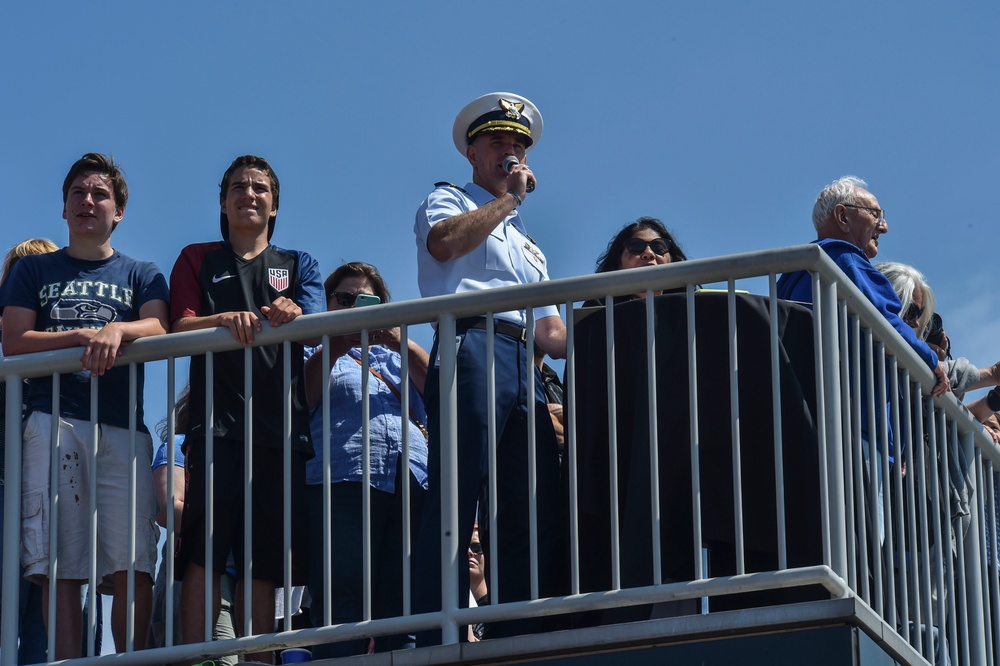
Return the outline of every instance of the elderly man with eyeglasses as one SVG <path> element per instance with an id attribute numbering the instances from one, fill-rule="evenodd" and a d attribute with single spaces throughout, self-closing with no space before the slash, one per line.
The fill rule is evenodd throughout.
<path id="1" fill-rule="evenodd" d="M 935 397 L 951 390 L 945 367 L 939 362 L 936 354 L 900 316 L 902 305 L 889 280 L 869 261 L 877 255 L 880 236 L 889 232 L 884 211 L 873 194 L 866 189 L 866 182 L 854 176 L 843 176 L 821 190 L 814 205 L 813 222 L 820 237 L 815 241 L 822 248 L 932 370 L 937 380 L 931 392 Z M 776 285 L 779 298 L 809 303 L 813 302 L 812 279 L 808 270 L 783 274 Z M 866 471 L 869 467 L 870 444 L 878 432 L 869 432 L 869 416 L 866 384 L 861 381 L 861 401 L 862 446 Z M 873 520 L 881 542 L 884 538 L 884 528 L 880 456 L 874 456 L 878 514 Z M 887 424 L 889 462 L 894 460 L 894 441 L 891 425 Z M 885 405 L 876 405 L 876 424 L 889 417 Z"/>
<path id="2" fill-rule="evenodd" d="M 937 382 L 932 391 L 932 395 L 940 395 L 950 390 L 947 374 L 934 352 L 901 317 L 901 302 L 888 279 L 875 268 L 871 261 L 878 253 L 880 236 L 889 232 L 884 210 L 880 207 L 877 198 L 866 189 L 868 183 L 854 176 L 845 176 L 836 180 L 821 191 L 816 200 L 813 211 L 813 222 L 818 233 L 818 244 L 925 362 L 935 375 Z M 811 275 L 805 270 L 782 275 L 777 286 L 779 298 L 809 303 L 813 302 Z"/>

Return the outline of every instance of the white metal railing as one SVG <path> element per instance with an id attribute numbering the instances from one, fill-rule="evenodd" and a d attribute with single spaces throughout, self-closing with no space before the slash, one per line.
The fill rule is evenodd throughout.
<path id="1" fill-rule="evenodd" d="M 460 625 L 653 605 L 656 612 L 672 603 L 707 599 L 709 609 L 739 593 L 771 594 L 791 588 L 818 590 L 827 598 L 855 597 L 883 621 L 882 632 L 899 637 L 888 649 L 905 663 L 946 663 L 967 664 L 996 664 L 1000 638 L 996 519 L 1000 451 L 951 395 L 931 400 L 926 394 L 934 382 L 931 372 L 817 246 L 802 246 L 465 294 L 392 303 L 381 306 L 301 317 L 277 330 L 266 327 L 253 344 L 283 344 L 283 354 L 293 353 L 287 340 L 321 338 L 398 326 L 407 327 L 436 321 L 440 340 L 442 493 L 442 611 L 412 616 L 410 590 L 404 589 L 404 616 L 372 620 L 369 601 L 362 622 L 293 631 L 287 616 L 281 632 L 118 655 L 118 664 L 162 663 L 440 628 L 446 642 L 456 642 Z M 595 329 L 568 316 L 566 474 L 570 577 L 565 596 L 539 599 L 535 504 L 530 497 L 532 599 L 465 609 L 458 581 L 456 483 L 455 321 L 464 317 L 528 308 L 530 347 L 533 309 L 555 303 L 569 309 L 588 298 L 683 288 L 678 322 L 662 320 L 659 299 L 647 299 L 641 310 L 641 343 L 616 337 L 616 320 L 637 312 L 604 307 L 605 350 L 597 359 L 580 357 L 580 329 Z M 621 525 L 633 505 L 619 506 L 622 455 L 618 433 L 623 410 L 620 355 L 625 350 L 644 371 L 642 397 L 649 489 L 642 520 L 647 520 L 649 580 L 623 580 L 622 552 L 634 550 L 635 524 Z M 783 344 L 778 322 L 791 315 L 779 309 L 774 283 L 779 273 L 803 269 L 812 271 L 815 300 L 808 340 L 813 366 L 792 368 L 814 381 L 803 389 L 806 416 L 815 423 L 805 448 L 800 433 L 785 431 Z M 745 411 L 754 390 L 746 391 L 743 340 L 751 335 L 740 323 L 738 280 L 766 280 L 767 342 L 754 352 L 768 359 L 758 385 L 770 396 L 768 437 L 746 433 L 744 424 L 760 415 Z M 239 348 L 225 329 L 176 334 L 135 341 L 119 363 L 167 360 L 167 412 L 172 414 L 176 358 Z M 791 565 L 789 555 L 804 537 L 785 528 L 791 523 L 787 460 L 808 448 L 818 500 L 811 518 L 818 530 L 815 560 Z M 590 590 L 583 571 L 592 566 L 592 553 L 579 545 L 590 525 L 581 520 L 581 473 L 607 480 L 607 494 L 600 500 L 608 518 L 607 586 Z M 596 433 L 608 467 L 578 469 L 581 441 L 596 434 L 580 432 L 580 398 L 579 377 L 598 363 L 606 369 L 607 432 Z M 732 531 L 724 549 L 732 563 L 714 567 L 710 517 L 704 513 L 702 476 L 720 464 L 731 469 Z M 7 423 L 19 423 L 21 379 L 77 369 L 78 349 L 2 359 L 0 374 L 8 383 Z M 19 559 L 21 432 L 7 426 L 4 563 Z M 664 515 L 663 456 L 672 454 L 681 446 L 689 463 L 690 515 Z M 746 487 L 744 450 L 768 450 L 774 461 L 774 506 L 760 506 Z M 699 385 L 705 366 L 721 353 L 707 344 L 714 332 L 701 328 L 703 304 L 724 302 L 724 385 Z M 713 401 L 689 400 L 686 441 L 677 441 L 660 418 L 664 391 L 679 388 L 691 397 L 715 389 Z M 17 645 L 18 570 L 4 566 L 2 646 Z M 656 375 L 657 364 L 671 351 L 659 347 L 661 331 L 679 326 L 686 348 L 679 380 Z M 758 569 L 754 559 L 760 536 L 745 529 L 760 512 L 769 512 L 774 521 L 773 565 Z M 669 575 L 671 535 L 660 528 L 681 523 L 691 536 L 685 557 L 692 575 L 682 580 Z M 703 458 L 713 441 L 703 430 L 717 404 L 726 406 L 729 459 Z M 407 582 L 416 575 L 408 547 L 400 564 Z M 698 293 L 694 286 L 724 283 L 724 294 Z M 0 664 L 15 664 L 14 650 L 1 649 Z M 289 476 L 285 471 L 285 516 L 290 515 Z M 324 436 L 329 429 L 329 401 L 324 394 Z M 862 393 L 867 401 L 868 424 L 860 422 Z M 327 556 L 337 542 L 324 526 Z M 496 500 L 497 481 L 491 474 L 487 495 Z M 496 529 L 495 500 L 485 521 Z M 882 504 L 870 471 L 881 478 Z M 411 543 L 419 526 L 404 525 Z M 897 455 L 889 460 L 890 427 Z M 492 596 L 499 583 L 495 571 L 489 581 Z M 102 663 L 108 658 L 88 657 L 77 663 Z M 291 536 L 287 528 L 281 537 L 288 553 Z M 496 460 L 495 432 L 489 454 Z M 497 561 L 496 544 L 486 554 Z M 532 468 L 530 493 L 537 492 Z M 251 613 L 247 596 L 243 622 Z M 866 455 L 863 439 L 874 443 Z"/>

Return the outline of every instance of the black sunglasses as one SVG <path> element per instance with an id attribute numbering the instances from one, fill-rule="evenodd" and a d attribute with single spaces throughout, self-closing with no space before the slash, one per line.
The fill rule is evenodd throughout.
<path id="1" fill-rule="evenodd" d="M 671 243 L 666 239 L 660 238 L 648 241 L 637 238 L 630 238 L 624 242 L 624 248 L 632 254 L 637 256 L 642 254 L 648 246 L 653 253 L 659 256 L 665 255 L 670 251 Z"/>
<path id="2" fill-rule="evenodd" d="M 483 552 L 481 543 L 477 542 L 471 542 L 469 548 L 470 551 L 475 554 L 480 554 Z"/>
<path id="3" fill-rule="evenodd" d="M 349 292 L 340 292 L 334 291 L 333 295 L 339 305 L 346 307 L 353 307 L 356 302 L 358 294 Z"/>
<path id="4" fill-rule="evenodd" d="M 917 322 L 922 315 L 924 314 L 925 308 L 917 307 L 916 304 L 911 304 L 902 318 L 906 322 Z"/>

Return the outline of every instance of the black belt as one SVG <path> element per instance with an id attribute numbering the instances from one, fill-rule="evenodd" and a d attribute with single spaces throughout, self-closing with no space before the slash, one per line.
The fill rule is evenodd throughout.
<path id="1" fill-rule="evenodd" d="M 526 342 L 526 328 L 517 325 L 494 319 L 494 330 L 496 334 L 501 334 L 515 339 L 523 343 Z M 487 327 L 487 321 L 485 317 L 470 317 L 456 320 L 456 330 L 481 329 L 485 330 Z"/>

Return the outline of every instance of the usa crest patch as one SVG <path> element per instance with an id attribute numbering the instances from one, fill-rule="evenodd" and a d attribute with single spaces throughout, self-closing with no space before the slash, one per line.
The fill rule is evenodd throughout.
<path id="1" fill-rule="evenodd" d="M 281 292 L 286 290 L 289 285 L 289 270 L 287 269 L 269 268 L 268 273 L 269 283 L 276 291 Z"/>

